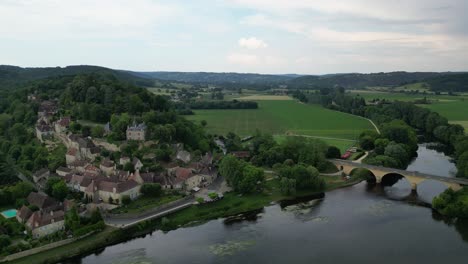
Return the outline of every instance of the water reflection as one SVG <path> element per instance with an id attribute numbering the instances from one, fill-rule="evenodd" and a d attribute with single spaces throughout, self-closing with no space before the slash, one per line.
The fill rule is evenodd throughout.
<path id="1" fill-rule="evenodd" d="M 411 191 L 410 183 L 397 175 L 391 175 L 380 184 L 363 183 L 317 196 L 287 201 L 258 210 L 224 219 L 211 221 L 198 226 L 179 229 L 165 233 L 157 231 L 150 235 L 113 246 L 108 247 L 102 252 L 84 257 L 75 263 L 248 263 L 369 263 L 377 260 L 381 263 L 434 263 L 457 262 L 464 263 L 468 258 L 468 220 L 456 220 L 444 218 L 432 209 L 422 206 L 420 201 L 430 202 L 433 196 L 443 190 L 444 186 L 437 182 L 422 182 L 415 191 Z M 430 168 L 426 166 L 415 170 L 431 173 L 423 170 Z"/>

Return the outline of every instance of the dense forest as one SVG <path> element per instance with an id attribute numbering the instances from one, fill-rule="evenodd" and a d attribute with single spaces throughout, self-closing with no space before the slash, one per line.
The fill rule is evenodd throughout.
<path id="1" fill-rule="evenodd" d="M 240 84 L 259 84 L 263 85 L 268 84 L 278 84 L 285 83 L 289 80 L 293 79 L 297 75 L 277 75 L 263 74 L 241 73 L 224 73 L 202 72 L 167 72 L 160 71 L 156 72 L 127 72 L 139 77 L 163 80 L 168 80 L 191 83 L 225 84 L 231 83 Z"/>
<path id="2" fill-rule="evenodd" d="M 334 74 L 319 76 L 305 76 L 293 79 L 288 84 L 289 89 L 309 89 L 332 88 L 336 86 L 340 86 L 349 89 L 362 89 L 367 87 L 384 86 L 391 87 L 404 85 L 406 84 L 424 81 L 439 76 L 449 76 L 454 73 L 419 72 L 390 72 L 386 73 L 378 73 L 362 74 L 358 73 L 340 74 Z"/>
<path id="3" fill-rule="evenodd" d="M 83 65 L 62 67 L 24 68 L 6 65 L 0 65 L 0 89 L 11 88 L 16 88 L 29 82 L 32 81 L 53 77 L 66 76 L 71 76 L 79 74 L 85 74 L 96 73 L 100 74 L 111 75 L 121 81 L 123 81 L 137 85 L 146 86 L 153 86 L 154 80 L 138 77 L 124 72 L 118 71 L 103 67 Z"/>
<path id="4" fill-rule="evenodd" d="M 432 91 L 440 91 L 463 92 L 468 92 L 468 74 L 466 73 L 464 74 L 457 74 L 440 76 L 435 78 L 432 78 L 426 81 L 430 87 Z"/>

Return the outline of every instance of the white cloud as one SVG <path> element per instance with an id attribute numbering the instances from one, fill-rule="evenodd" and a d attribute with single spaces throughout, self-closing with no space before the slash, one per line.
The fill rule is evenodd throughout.
<path id="1" fill-rule="evenodd" d="M 249 49 L 253 49 L 266 48 L 268 45 L 263 40 L 255 38 L 256 37 L 251 37 L 249 38 L 243 38 L 239 39 L 238 43 L 240 47 L 246 48 Z"/>

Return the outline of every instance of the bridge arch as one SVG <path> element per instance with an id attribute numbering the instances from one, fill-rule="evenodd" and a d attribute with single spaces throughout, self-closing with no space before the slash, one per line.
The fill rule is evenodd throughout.
<path id="1" fill-rule="evenodd" d="M 409 182 L 404 175 L 401 174 L 396 172 L 391 172 L 384 174 L 381 178 L 381 184 L 384 186 L 391 186 L 395 184 L 399 181 L 403 179 Z"/>
<path id="2" fill-rule="evenodd" d="M 357 176 L 361 177 L 367 181 L 369 183 L 375 184 L 377 181 L 378 180 L 375 174 L 370 170 L 366 168 L 362 168 L 356 167 L 350 171 L 349 175 L 353 176 Z"/>
<path id="3" fill-rule="evenodd" d="M 395 199 L 403 199 L 411 195 L 413 188 L 412 183 L 403 175 L 399 173 L 393 172 L 389 172 L 382 176 L 381 181 L 381 185 L 384 191 L 388 197 Z"/>
<path id="4" fill-rule="evenodd" d="M 432 179 L 426 179 L 417 184 L 416 188 L 416 192 L 417 194 L 421 200 L 428 203 L 432 203 L 432 199 L 436 196 L 437 196 L 447 189 L 452 187 L 448 184 L 449 183 L 439 181 Z"/>

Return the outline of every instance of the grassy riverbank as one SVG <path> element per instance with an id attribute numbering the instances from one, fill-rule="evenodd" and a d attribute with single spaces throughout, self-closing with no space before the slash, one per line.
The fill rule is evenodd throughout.
<path id="1" fill-rule="evenodd" d="M 278 179 L 267 181 L 265 189 L 262 193 L 246 195 L 240 195 L 233 193 L 226 193 L 224 199 L 209 204 L 195 205 L 183 210 L 167 216 L 163 220 L 159 219 L 142 223 L 128 229 L 124 230 L 108 227 L 102 232 L 64 246 L 53 249 L 13 261 L 10 263 L 55 263 L 68 258 L 84 254 L 89 254 L 97 249 L 125 241 L 131 238 L 143 235 L 157 229 L 167 231 L 179 228 L 203 223 L 213 219 L 221 218 L 259 209 L 272 203 L 287 199 L 292 199 L 317 194 L 316 192 L 303 190 L 298 192 L 293 196 L 286 196 L 281 194 Z M 346 180 L 339 176 L 322 176 L 327 184 L 326 191 L 332 191 L 332 190 L 357 184 L 364 179 L 356 176 Z"/>

